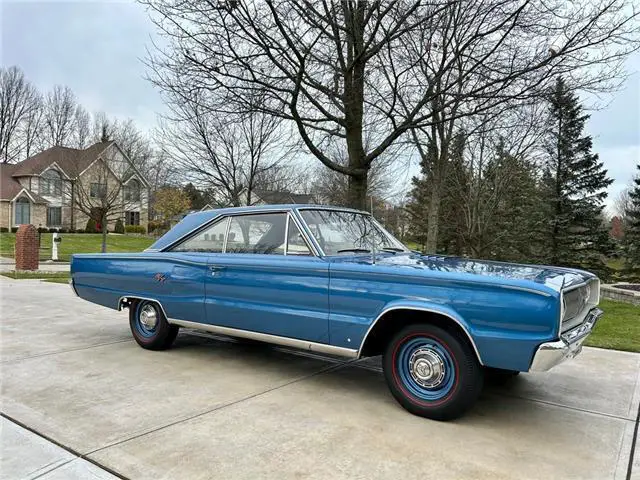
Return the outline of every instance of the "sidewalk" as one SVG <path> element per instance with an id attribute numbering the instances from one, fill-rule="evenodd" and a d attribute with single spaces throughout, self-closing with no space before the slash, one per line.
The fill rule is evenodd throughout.
<path id="1" fill-rule="evenodd" d="M 94 464 L 62 448 L 40 436 L 3 417 L 0 417 L 0 479 L 37 479 L 50 480 L 59 479 L 78 480 L 92 479 L 101 480 L 110 480 L 119 478 Z"/>
<path id="2" fill-rule="evenodd" d="M 70 263 L 56 263 L 45 261 L 40 261 L 38 271 L 45 272 L 68 272 L 70 268 Z M 11 258 L 4 257 L 0 257 L 0 272 L 4 272 L 11 271 L 15 270 L 15 261 Z"/>

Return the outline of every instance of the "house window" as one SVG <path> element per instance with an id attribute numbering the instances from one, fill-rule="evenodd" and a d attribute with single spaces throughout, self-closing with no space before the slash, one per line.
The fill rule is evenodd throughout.
<path id="1" fill-rule="evenodd" d="M 131 179 L 124 187 L 124 201 L 140 201 L 140 193 L 141 189 L 139 181 L 135 179 Z"/>
<path id="2" fill-rule="evenodd" d="M 47 226 L 59 226 L 62 224 L 61 217 L 61 207 L 47 207 Z"/>
<path id="3" fill-rule="evenodd" d="M 17 199 L 15 203 L 15 225 L 30 224 L 30 201 L 26 198 L 22 197 Z"/>
<path id="4" fill-rule="evenodd" d="M 106 194 L 107 186 L 105 183 L 91 183 L 90 186 L 90 197 L 93 198 L 104 198 Z"/>
<path id="5" fill-rule="evenodd" d="M 128 211 L 126 212 L 125 213 L 125 224 L 128 225 L 140 225 L 140 212 L 136 211 Z"/>
<path id="6" fill-rule="evenodd" d="M 40 181 L 40 194 L 44 195 L 59 196 L 62 194 L 62 179 L 60 173 L 56 170 L 50 169 L 42 174 Z"/>

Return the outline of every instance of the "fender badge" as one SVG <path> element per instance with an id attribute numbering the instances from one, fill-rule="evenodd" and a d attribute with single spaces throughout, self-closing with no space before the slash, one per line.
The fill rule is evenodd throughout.
<path id="1" fill-rule="evenodd" d="M 166 280 L 166 275 L 161 273 L 156 273 L 154 276 L 154 280 L 155 280 L 160 283 L 164 283 Z"/>

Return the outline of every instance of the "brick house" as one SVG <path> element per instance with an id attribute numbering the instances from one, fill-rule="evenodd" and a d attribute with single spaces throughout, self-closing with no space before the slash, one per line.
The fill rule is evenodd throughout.
<path id="1" fill-rule="evenodd" d="M 87 192 L 83 205 L 92 205 L 94 200 L 97 208 L 107 189 L 117 195 L 122 207 L 116 211 L 125 225 L 137 225 L 148 226 L 149 184 L 114 140 L 97 143 L 85 149 L 77 149 L 57 146 L 48 149 L 16 164 L 0 164 L 0 227 L 11 228 L 23 224 L 32 224 L 38 227 L 77 229 L 84 228 L 89 217 L 79 207 L 81 193 Z M 112 218 L 107 226 L 112 230 L 116 219 Z"/>

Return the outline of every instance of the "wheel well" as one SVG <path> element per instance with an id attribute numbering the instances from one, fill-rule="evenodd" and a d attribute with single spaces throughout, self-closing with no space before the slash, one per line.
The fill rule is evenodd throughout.
<path id="1" fill-rule="evenodd" d="M 363 346 L 361 350 L 361 357 L 366 357 L 375 356 L 383 354 L 388 341 L 399 331 L 407 325 L 425 323 L 435 325 L 443 329 L 459 338 L 467 344 L 478 357 L 477 351 L 471 340 L 468 333 L 461 325 L 451 318 L 445 315 L 434 312 L 408 309 L 398 309 L 389 311 L 379 318 L 366 338 Z"/>
<path id="2" fill-rule="evenodd" d="M 163 315 L 166 317 L 166 314 L 163 305 L 158 300 L 151 298 L 132 296 L 124 296 L 119 299 L 117 308 L 118 312 L 124 308 L 130 308 L 135 302 L 140 301 L 147 301 L 152 302 L 158 305 Z"/>

